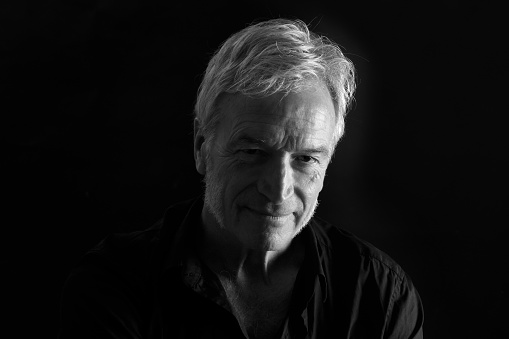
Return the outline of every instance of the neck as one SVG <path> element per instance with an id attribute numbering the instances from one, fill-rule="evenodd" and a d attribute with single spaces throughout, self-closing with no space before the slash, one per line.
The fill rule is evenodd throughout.
<path id="1" fill-rule="evenodd" d="M 204 262 L 210 268 L 221 278 L 225 278 L 234 283 L 244 284 L 261 283 L 268 285 L 278 281 L 284 275 L 299 268 L 304 258 L 304 245 L 299 236 L 295 238 L 285 246 L 274 250 L 255 249 L 247 247 L 236 239 L 228 232 L 216 223 L 213 224 L 204 222 L 200 238 L 198 242 L 199 255 Z"/>

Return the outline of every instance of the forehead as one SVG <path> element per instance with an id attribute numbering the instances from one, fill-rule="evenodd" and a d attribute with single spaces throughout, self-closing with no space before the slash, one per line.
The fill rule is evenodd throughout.
<path id="1" fill-rule="evenodd" d="M 221 120 L 217 130 L 228 143 L 245 138 L 259 139 L 268 144 L 279 144 L 286 147 L 294 148 L 302 145 L 311 146 L 318 144 L 329 147 L 331 142 L 335 121 L 334 107 L 328 91 L 324 86 L 307 87 L 297 92 L 293 92 L 286 95 L 279 93 L 263 98 L 254 98 L 239 94 L 227 94 L 221 97 L 218 107 L 221 112 Z"/>

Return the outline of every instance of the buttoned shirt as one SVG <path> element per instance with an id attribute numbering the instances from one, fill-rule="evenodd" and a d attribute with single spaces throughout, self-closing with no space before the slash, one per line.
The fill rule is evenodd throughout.
<path id="1" fill-rule="evenodd" d="M 203 200 L 199 198 L 169 207 L 163 219 L 147 230 L 124 234 L 113 234 L 105 239 L 83 257 L 69 275 L 62 294 L 61 313 L 62 324 L 60 338 L 239 338 L 245 338 L 237 320 L 234 316 L 218 277 L 200 260 L 194 243 L 202 229 L 201 216 Z M 287 316 L 279 333 L 281 338 L 423 338 L 423 308 L 420 298 L 411 280 L 398 264 L 387 255 L 370 244 L 339 228 L 315 216 L 298 236 L 305 238 L 305 257 L 297 275 Z"/>

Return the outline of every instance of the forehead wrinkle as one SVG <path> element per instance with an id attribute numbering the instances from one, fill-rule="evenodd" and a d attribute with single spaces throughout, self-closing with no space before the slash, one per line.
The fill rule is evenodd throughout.
<path id="1" fill-rule="evenodd" d="M 326 137 L 322 132 L 326 132 L 330 127 L 329 117 L 330 113 L 327 106 L 323 104 L 316 105 L 315 99 L 310 102 L 304 100 L 288 102 L 282 98 L 272 97 L 276 100 L 266 101 L 257 101 L 250 98 L 234 95 L 228 95 L 222 98 L 224 106 L 231 113 L 226 123 L 227 141 L 230 144 L 237 142 L 242 138 L 262 141 L 266 144 L 281 145 L 281 147 L 294 149 L 298 146 L 308 149 L 317 149 L 329 146 Z"/>
<path id="2" fill-rule="evenodd" d="M 232 130 L 233 132 L 228 139 L 228 143 L 234 143 L 240 140 L 245 139 L 250 139 L 257 140 L 265 144 L 272 143 L 276 140 L 269 140 L 275 138 L 273 137 L 279 134 L 277 133 L 271 133 L 269 129 L 261 127 L 265 125 L 272 127 L 276 125 L 264 122 L 248 120 L 246 120 L 232 126 Z M 280 139 L 279 137 L 276 139 Z"/>
<path id="3" fill-rule="evenodd" d="M 248 139 L 255 139 L 262 140 L 266 143 L 286 145 L 295 150 L 300 142 L 305 144 L 307 140 L 319 140 L 320 144 L 327 141 L 323 138 L 318 138 L 319 134 L 313 133 L 325 130 L 323 125 L 325 114 L 320 114 L 321 118 L 318 122 L 312 119 L 305 119 L 297 117 L 292 117 L 282 114 L 267 113 L 253 114 L 241 114 L 233 118 L 231 124 L 231 133 L 228 138 L 228 143 L 234 143 L 245 136 Z M 255 119 L 258 116 L 262 116 L 275 117 L 270 121 Z M 249 119 L 243 120 L 241 119 L 247 115 Z"/>
<path id="4" fill-rule="evenodd" d="M 279 119 L 284 123 L 293 120 L 297 121 L 300 120 L 313 125 L 313 127 L 318 123 L 326 121 L 328 113 L 326 112 L 327 108 L 322 106 L 312 109 L 311 110 L 308 103 L 294 105 L 296 104 L 288 104 L 285 99 L 286 95 L 278 99 L 268 103 L 264 102 L 254 101 L 247 97 L 242 97 L 238 102 L 241 106 L 235 109 L 239 112 L 233 116 L 233 121 L 240 119 L 245 114 L 262 117 L 263 116 L 273 117 L 272 120 L 276 121 Z M 225 104 L 231 108 L 234 106 L 237 96 L 233 95 L 228 95 L 223 98 Z M 318 117 L 317 121 L 313 121 L 313 116 Z M 255 123 L 259 121 L 251 121 Z"/>
<path id="5" fill-rule="evenodd" d="M 316 110 L 317 115 L 319 118 L 314 120 L 311 114 L 306 114 L 302 117 L 298 117 L 288 116 L 287 114 L 271 113 L 259 113 L 251 114 L 255 117 L 260 117 L 267 116 L 273 118 L 268 121 L 261 121 L 255 118 L 238 122 L 237 121 L 242 118 L 245 114 L 241 114 L 237 115 L 233 118 L 233 128 L 237 128 L 237 126 L 245 123 L 249 123 L 273 126 L 284 128 L 290 128 L 297 127 L 293 130 L 299 130 L 307 128 L 311 128 L 313 130 L 321 130 L 323 126 L 316 126 L 324 123 L 327 119 L 325 114 L 320 110 Z M 299 126 L 300 121 L 306 123 L 302 126 Z"/>

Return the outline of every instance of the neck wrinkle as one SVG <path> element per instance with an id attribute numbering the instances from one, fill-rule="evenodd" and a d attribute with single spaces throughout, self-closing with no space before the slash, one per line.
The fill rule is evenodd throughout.
<path id="1" fill-rule="evenodd" d="M 269 285 L 273 282 L 273 276 L 277 275 L 289 268 L 299 266 L 303 259 L 303 251 L 304 245 L 298 236 L 284 250 L 276 251 L 258 251 L 244 248 L 237 243 L 227 232 L 223 232 L 219 225 L 213 225 L 202 223 L 202 230 L 197 240 L 198 256 L 217 276 L 227 279 L 233 283 L 247 284 L 257 282 Z"/>

